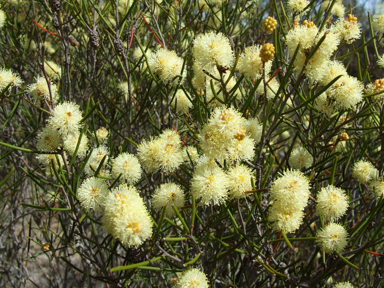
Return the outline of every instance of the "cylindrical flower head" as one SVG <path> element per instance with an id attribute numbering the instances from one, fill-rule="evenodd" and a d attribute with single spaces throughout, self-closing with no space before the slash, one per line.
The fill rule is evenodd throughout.
<path id="1" fill-rule="evenodd" d="M 141 174 L 141 166 L 136 156 L 133 155 L 128 153 L 123 153 L 114 159 L 112 167 L 112 175 L 115 179 L 116 178 L 121 174 L 120 180 L 126 180 L 129 184 L 137 182 L 140 178 Z"/>
<path id="2" fill-rule="evenodd" d="M 103 211 L 104 206 L 106 197 L 109 193 L 108 185 L 105 182 L 105 180 L 98 178 L 92 177 L 85 180 L 80 187 L 77 192 L 77 197 L 80 202 L 82 207 L 88 211 L 92 209 L 97 212 Z"/>
<path id="3" fill-rule="evenodd" d="M 82 118 L 81 112 L 79 107 L 77 104 L 70 102 L 64 102 L 64 103 L 57 105 L 52 112 L 51 116 L 48 121 L 50 125 L 57 129 L 61 135 L 65 137 L 69 133 L 75 134 L 78 133 L 80 127 L 80 122 Z"/>
<path id="4" fill-rule="evenodd" d="M 263 63 L 267 62 L 273 59 L 275 53 L 275 49 L 273 44 L 269 43 L 263 45 L 260 51 L 260 57 Z"/>
<path id="5" fill-rule="evenodd" d="M 269 16 L 264 20 L 264 21 L 262 25 L 262 30 L 266 33 L 268 34 L 273 32 L 275 29 L 277 25 L 277 21 L 273 18 Z"/>
<path id="6" fill-rule="evenodd" d="M 355 107 L 358 103 L 362 101 L 363 89 L 363 85 L 357 78 L 350 76 L 343 76 L 332 86 L 328 95 L 333 98 L 336 102 L 337 106 L 342 109 L 351 109 Z"/>
<path id="7" fill-rule="evenodd" d="M 369 185 L 370 189 L 373 190 L 374 193 L 377 199 L 378 198 L 380 199 L 383 195 L 384 197 L 384 181 L 381 177 L 370 182 Z"/>
<path id="8" fill-rule="evenodd" d="M 306 206 L 310 192 L 310 187 L 308 179 L 298 170 L 289 170 L 284 172 L 283 176 L 275 180 L 271 187 L 270 192 L 271 198 L 275 201 L 281 201 L 282 203 L 286 203 L 289 207 L 296 208 L 293 210 L 302 210 Z"/>
<path id="9" fill-rule="evenodd" d="M 337 223 L 331 223 L 317 233 L 318 240 L 317 241 L 322 251 L 326 253 L 331 253 L 335 251 L 342 252 L 346 246 L 348 241 L 348 234 L 345 228 Z"/>
<path id="10" fill-rule="evenodd" d="M 212 169 L 208 168 L 202 169 L 196 169 L 196 170 L 191 181 L 191 191 L 196 197 L 196 198 L 201 200 L 200 204 L 205 205 L 213 204 L 215 205 L 220 204 L 226 200 L 228 192 L 228 187 L 229 183 L 227 175 L 218 167 Z"/>
<path id="11" fill-rule="evenodd" d="M 176 93 L 174 98 L 173 99 L 172 103 L 171 101 L 171 106 L 174 108 L 176 108 L 176 112 L 188 112 L 188 111 L 193 105 L 182 89 L 179 89 Z"/>
<path id="12" fill-rule="evenodd" d="M 196 162 L 199 156 L 197 149 L 193 146 L 186 146 L 183 150 L 183 157 L 184 161 L 190 163 L 191 160 L 194 164 Z"/>
<path id="13" fill-rule="evenodd" d="M 107 138 L 109 133 L 107 129 L 103 127 L 99 128 L 96 132 L 96 136 L 100 144 L 104 142 Z"/>
<path id="14" fill-rule="evenodd" d="M 261 141 L 262 131 L 262 126 L 257 118 L 251 118 L 246 120 L 244 127 L 247 133 L 247 134 L 251 136 L 255 142 L 255 144 L 257 144 Z"/>
<path id="15" fill-rule="evenodd" d="M 183 152 L 181 146 L 180 136 L 174 131 L 168 129 L 163 132 L 158 138 L 147 141 L 143 141 L 139 146 L 137 155 L 140 161 L 144 168 L 148 172 L 152 172 L 157 169 L 161 168 L 163 172 L 171 172 L 178 168 L 182 164 L 183 160 Z"/>
<path id="16" fill-rule="evenodd" d="M 291 153 L 289 160 L 289 163 L 291 167 L 295 169 L 308 168 L 312 166 L 313 160 L 313 158 L 311 154 L 305 149 L 301 147 L 294 149 Z"/>
<path id="17" fill-rule="evenodd" d="M 98 175 L 103 176 L 105 176 L 103 174 L 106 174 L 105 168 L 108 161 L 108 156 L 109 152 L 107 147 L 102 145 L 97 148 L 93 149 L 86 165 L 84 169 L 85 173 L 90 176 L 93 176 L 97 170 L 103 159 L 105 156 L 105 159 L 103 163 L 103 167 L 101 167 L 100 172 L 101 174 Z"/>
<path id="18" fill-rule="evenodd" d="M 146 239 L 151 237 L 153 224 L 151 218 L 143 201 L 135 187 L 129 187 L 125 185 L 121 185 L 111 191 L 113 192 L 108 195 L 105 202 L 105 209 L 102 221 L 104 228 L 115 238 L 120 240 L 122 244 L 128 247 L 139 247 Z"/>
<path id="19" fill-rule="evenodd" d="M 152 53 L 150 58 L 148 62 L 152 71 L 159 75 L 160 79 L 165 82 L 168 82 L 172 80 L 177 76 L 186 77 L 186 70 L 185 68 L 182 76 L 182 69 L 184 60 L 180 57 L 178 57 L 175 51 L 170 51 L 163 48 L 159 48 L 155 53 Z"/>
<path id="20" fill-rule="evenodd" d="M 261 78 L 263 74 L 263 63 L 260 56 L 261 45 L 256 45 L 245 48 L 247 49 L 241 54 L 238 62 L 237 67 L 240 73 L 244 74 L 244 75 L 256 80 Z M 266 76 L 270 73 L 272 62 L 267 62 L 264 67 Z"/>
<path id="21" fill-rule="evenodd" d="M 208 288 L 209 286 L 207 278 L 205 274 L 201 271 L 195 268 L 185 271 L 179 280 L 176 285 L 176 288 Z"/>
<path id="22" fill-rule="evenodd" d="M 4 25 L 6 21 L 6 15 L 4 11 L 2 10 L 0 10 L 0 27 L 1 29 Z"/>
<path id="23" fill-rule="evenodd" d="M 45 78 L 43 77 L 37 77 L 37 82 L 33 84 L 28 85 L 26 89 L 28 93 L 30 93 L 33 97 L 47 99 L 45 100 L 50 101 L 50 93 L 52 93 L 52 99 L 54 103 L 55 104 L 58 100 L 59 97 L 57 91 L 57 86 L 51 82 L 50 85 L 50 91 L 48 85 L 48 84 Z"/>
<path id="24" fill-rule="evenodd" d="M 172 218 L 175 214 L 174 210 L 171 205 L 173 205 L 178 208 L 184 206 L 185 200 L 184 193 L 182 189 L 177 185 L 173 183 L 167 183 L 161 185 L 156 191 L 151 201 L 154 208 L 158 210 L 162 209 L 167 204 L 166 211 L 166 215 Z"/>
<path id="25" fill-rule="evenodd" d="M 79 133 L 75 134 L 68 134 L 64 140 L 64 149 L 72 156 L 74 155 L 79 139 L 80 134 Z M 83 134 L 80 142 L 76 156 L 80 158 L 85 156 L 88 146 L 88 140 L 87 135 Z"/>
<path id="26" fill-rule="evenodd" d="M 309 2 L 310 1 L 304 0 L 289 0 L 287 4 L 288 8 L 289 11 L 293 14 L 299 13 L 303 11 L 306 6 L 308 6 Z"/>
<path id="27" fill-rule="evenodd" d="M 57 149 L 61 147 L 62 142 L 61 140 L 60 133 L 54 128 L 50 125 L 47 125 L 38 135 L 37 139 L 37 143 L 36 145 L 39 150 L 46 152 L 52 152 L 57 151 Z"/>
<path id="28" fill-rule="evenodd" d="M 295 209 L 295 207 L 289 207 L 285 202 L 281 201 L 276 201 L 278 202 L 274 202 L 269 212 L 268 221 L 272 222 L 272 226 L 274 230 L 278 232 L 282 231 L 286 233 L 290 233 L 293 232 L 299 228 L 303 221 L 304 214 L 302 210 L 298 209 Z"/>
<path id="29" fill-rule="evenodd" d="M 44 67 L 46 73 L 48 77 L 53 78 L 51 79 L 56 79 L 60 78 L 61 72 L 61 67 L 59 66 L 55 63 L 51 61 L 46 61 Z"/>
<path id="30" fill-rule="evenodd" d="M 251 179 L 254 178 L 251 171 L 248 167 L 245 166 L 240 164 L 230 169 L 227 174 L 228 175 L 229 187 L 228 185 L 229 191 L 229 192 L 230 197 L 237 198 L 242 198 L 248 196 L 244 192 L 248 190 L 252 190 L 252 188 Z"/>
<path id="31" fill-rule="evenodd" d="M 333 287 L 335 288 L 354 288 L 354 286 L 349 282 L 340 282 Z"/>
<path id="32" fill-rule="evenodd" d="M 317 196 L 317 202 L 316 209 L 318 214 L 322 216 L 326 220 L 333 221 L 337 219 L 345 214 L 349 206 L 348 202 L 348 198 L 345 191 L 332 185 L 327 186 L 329 187 L 323 187 L 320 191 Z"/>
<path id="33" fill-rule="evenodd" d="M 374 31 L 380 34 L 383 34 L 384 32 L 384 14 L 378 14 L 380 15 L 375 14 L 372 22 Z"/>
<path id="34" fill-rule="evenodd" d="M 378 175 L 378 171 L 371 163 L 367 161 L 362 160 L 354 164 L 352 173 L 352 177 L 353 177 L 360 183 L 366 183 L 372 180 Z"/>
<path id="35" fill-rule="evenodd" d="M 198 35 L 193 42 L 193 46 L 192 51 L 196 62 L 204 63 L 204 67 L 209 67 L 208 70 L 216 65 L 227 67 L 231 67 L 234 62 L 234 55 L 228 38 L 221 33 L 208 32 L 210 33 L 200 34 Z"/>
<path id="36" fill-rule="evenodd" d="M 349 44 L 353 42 L 357 39 L 360 39 L 361 29 L 361 24 L 357 22 L 357 18 L 350 14 L 344 19 L 340 19 L 335 25 L 333 29 L 336 33 L 337 33 Z"/>
<path id="37" fill-rule="evenodd" d="M 21 78 L 16 74 L 11 71 L 10 69 L 6 69 L 0 68 L 0 91 L 4 90 L 10 83 L 12 88 L 12 86 L 20 87 L 23 82 Z M 4 13 L 4 12 L 0 10 L 0 11 Z M 0 21 L 1 23 L 1 18 Z M 0 14 L 1 16 L 1 12 Z"/>

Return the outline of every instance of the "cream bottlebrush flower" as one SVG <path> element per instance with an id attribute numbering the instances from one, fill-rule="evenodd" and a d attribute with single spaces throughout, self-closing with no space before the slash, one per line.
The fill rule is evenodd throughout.
<path id="1" fill-rule="evenodd" d="M 352 173 L 352 177 L 353 177 L 360 183 L 366 183 L 372 180 L 380 173 L 377 172 L 379 172 L 371 163 L 367 161 L 362 160 L 354 164 Z"/>
<path id="2" fill-rule="evenodd" d="M 197 149 L 193 146 L 186 146 L 183 150 L 183 158 L 185 162 L 190 162 L 191 160 L 195 163 L 197 160 L 199 156 Z"/>
<path id="3" fill-rule="evenodd" d="M 124 95 L 125 99 L 128 99 L 129 92 L 128 89 L 128 82 L 123 82 L 118 84 L 117 88 L 120 93 Z"/>
<path id="4" fill-rule="evenodd" d="M 158 188 L 153 196 L 151 201 L 154 209 L 160 210 L 167 205 L 166 210 L 166 215 L 172 218 L 175 214 L 174 210 L 171 205 L 173 205 L 178 208 L 183 207 L 185 202 L 185 198 L 183 190 L 177 185 L 173 183 L 167 183 L 163 184 Z"/>
<path id="5" fill-rule="evenodd" d="M 282 176 L 274 181 L 270 189 L 270 193 L 272 200 L 277 201 L 284 203 L 290 204 L 291 207 L 295 207 L 297 211 L 298 210 L 302 210 L 306 206 L 310 192 L 310 187 L 308 179 L 298 170 L 287 170 Z"/>
<path id="6" fill-rule="evenodd" d="M 80 134 L 78 133 L 76 134 L 70 134 L 65 137 L 63 145 L 64 148 L 72 157 L 74 154 L 77 146 L 80 139 L 79 139 Z M 81 158 L 85 156 L 88 146 L 88 140 L 87 135 L 83 134 L 80 142 L 76 156 Z"/>
<path id="7" fill-rule="evenodd" d="M 300 44 L 300 49 L 304 51 L 307 50 L 307 51 L 313 47 L 315 43 L 316 37 L 318 33 L 318 29 L 312 22 L 305 22 L 307 23 L 311 23 L 313 24 L 309 24 L 305 25 L 303 22 L 303 25 L 299 25 L 293 29 L 288 32 L 286 40 L 286 43 L 290 57 L 293 57 L 294 53 L 295 52 L 298 45 Z"/>
<path id="8" fill-rule="evenodd" d="M 176 109 L 176 112 L 188 112 L 189 109 L 193 107 L 193 105 L 187 96 L 185 92 L 181 89 L 179 89 L 174 96 L 174 97 L 171 103 L 170 103 L 173 108 Z"/>
<path id="9" fill-rule="evenodd" d="M 60 148 L 62 143 L 61 139 L 60 134 L 57 130 L 50 125 L 46 125 L 48 126 L 44 127 L 37 137 L 37 142 L 36 146 L 38 150 L 46 152 L 52 152 L 56 151 Z"/>
<path id="10" fill-rule="evenodd" d="M 122 244 L 128 247 L 137 247 L 143 244 L 146 240 L 152 236 L 152 232 L 153 223 L 145 205 L 136 188 L 132 187 L 128 187 L 125 185 L 121 185 L 114 189 L 108 195 L 105 202 L 105 209 L 102 221 L 104 227 L 114 238 L 119 239 Z"/>
<path id="11" fill-rule="evenodd" d="M 9 84 L 11 88 L 12 86 L 21 87 L 23 80 L 16 74 L 9 69 L 6 69 L 0 68 L 0 92 L 5 89 Z"/>
<path id="12" fill-rule="evenodd" d="M 56 106 L 52 112 L 50 117 L 48 121 L 50 125 L 54 128 L 58 129 L 59 133 L 64 137 L 69 133 L 74 134 L 78 133 L 79 129 L 81 126 L 80 122 L 82 119 L 82 114 L 79 107 L 76 103 L 70 102 L 65 102 Z"/>
<path id="13" fill-rule="evenodd" d="M 51 79 L 56 79 L 60 78 L 61 72 L 61 67 L 59 66 L 55 63 L 51 61 L 46 61 L 44 67 L 46 73 L 48 77 L 53 78 Z"/>
<path id="14" fill-rule="evenodd" d="M 384 79 L 377 79 L 372 83 L 368 84 L 366 89 L 368 93 L 368 94 L 372 94 L 380 92 L 383 92 L 379 94 L 374 96 L 376 100 L 383 100 L 384 98 Z"/>
<path id="15" fill-rule="evenodd" d="M 240 56 L 237 66 L 237 68 L 241 74 L 242 74 L 256 80 L 261 78 L 263 74 L 263 63 L 261 60 L 260 55 L 261 45 L 256 45 L 245 48 L 245 51 Z M 272 61 L 265 62 L 265 74 L 267 75 L 270 73 L 272 65 Z"/>
<path id="16" fill-rule="evenodd" d="M 294 169 L 308 168 L 312 166 L 313 160 L 313 158 L 311 154 L 305 148 L 301 147 L 294 149 L 291 153 L 289 160 L 289 162 L 290 166 Z"/>
<path id="17" fill-rule="evenodd" d="M 4 11 L 2 10 L 0 10 L 0 27 L 1 29 L 4 25 L 6 21 L 6 15 Z"/>
<path id="18" fill-rule="evenodd" d="M 145 56 L 147 57 L 149 59 L 152 53 L 152 51 L 151 49 L 147 49 L 146 52 L 144 48 L 145 54 L 145 55 L 140 48 L 141 47 L 138 47 L 134 50 L 133 55 L 134 60 L 138 61 L 144 56 L 144 57 L 142 61 L 146 62 L 145 60 Z"/>
<path id="19" fill-rule="evenodd" d="M 40 161 L 38 162 L 42 163 L 47 169 L 47 174 L 51 174 L 54 172 L 50 169 L 52 169 L 52 163 L 57 171 L 59 168 L 64 166 L 64 161 L 61 155 L 57 154 L 40 154 L 35 157 Z"/>
<path id="20" fill-rule="evenodd" d="M 338 76 L 348 76 L 348 74 L 345 67 L 341 62 L 335 61 L 327 61 L 326 66 L 326 71 L 318 81 L 320 84 L 324 86 L 328 84 Z M 334 83 L 332 87 L 334 87 L 341 79 L 341 78 L 335 83 Z"/>
<path id="21" fill-rule="evenodd" d="M 198 8 L 200 11 L 201 7 L 203 7 L 203 11 L 206 12 L 210 12 L 212 7 L 214 12 L 218 12 L 222 6 L 223 4 L 226 0 L 198 0 Z M 203 6 L 204 4 L 204 8 Z"/>
<path id="22" fill-rule="evenodd" d="M 195 195 L 197 199 L 200 199 L 200 205 L 207 205 L 211 204 L 215 205 L 220 204 L 226 200 L 228 192 L 228 187 L 229 183 L 228 178 L 224 171 L 218 167 L 211 169 L 208 167 L 201 167 L 200 169 L 196 169 L 191 182 L 191 192 Z"/>
<path id="23" fill-rule="evenodd" d="M 299 228 L 303 221 L 304 214 L 301 209 L 294 209 L 296 208 L 289 205 L 285 205 L 287 204 L 280 201 L 276 201 L 272 206 L 269 213 L 268 221 L 272 222 L 272 226 L 275 231 L 284 231 L 285 233 L 289 233 L 293 232 Z"/>
<path id="24" fill-rule="evenodd" d="M 206 126 L 202 130 L 200 137 L 200 146 L 204 151 L 205 154 L 210 158 L 214 158 L 221 162 L 227 159 L 248 159 L 252 157 L 254 149 L 254 144 L 253 139 L 246 135 L 246 131 L 244 128 L 245 120 L 238 111 L 232 108 L 216 108 L 213 112 Z M 250 145 L 251 141 L 253 144 Z"/>
<path id="25" fill-rule="evenodd" d="M 207 78 L 205 73 L 202 70 L 204 69 L 202 64 L 198 63 L 200 62 L 195 61 L 193 64 L 193 68 L 194 76 L 192 79 L 192 84 L 194 88 L 200 90 L 204 90 L 207 81 L 206 78 Z"/>
<path id="26" fill-rule="evenodd" d="M 342 252 L 346 246 L 348 241 L 348 234 L 345 228 L 339 224 L 333 223 L 329 223 L 324 229 L 320 230 L 317 234 L 318 239 L 317 242 L 323 252 L 327 253 L 331 253 L 335 251 Z"/>
<path id="27" fill-rule="evenodd" d="M 89 210 L 92 209 L 97 212 L 101 212 L 103 209 L 105 204 L 105 200 L 108 194 L 109 194 L 109 190 L 108 186 L 105 182 L 105 180 L 93 177 L 92 177 L 85 180 L 80 187 L 77 192 L 77 197 L 80 202 L 82 207 L 87 211 L 91 211 Z"/>
<path id="28" fill-rule="evenodd" d="M 341 282 L 337 283 L 334 287 L 335 288 L 354 288 L 354 286 L 349 282 Z"/>
<path id="29" fill-rule="evenodd" d="M 338 33 L 342 39 L 343 39 L 349 44 L 360 38 L 361 30 L 361 24 L 357 22 L 357 18 L 350 14 L 346 17 L 346 18 L 338 20 L 338 21 L 335 25 L 331 30 L 335 31 L 335 33 Z"/>
<path id="30" fill-rule="evenodd" d="M 205 274 L 201 271 L 195 268 L 188 270 L 182 274 L 176 285 L 176 288 L 207 288 L 209 287 L 208 280 Z"/>
<path id="31" fill-rule="evenodd" d="M 320 95 L 320 96 L 316 98 L 314 106 L 314 108 L 320 112 L 321 113 L 329 117 L 336 111 L 335 107 L 332 104 L 328 98 L 326 93 L 325 92 Z"/>
<path id="32" fill-rule="evenodd" d="M 210 79 L 210 77 L 207 77 L 206 80 L 207 81 L 206 86 L 206 98 L 209 106 L 212 107 L 224 107 L 225 105 L 215 98 L 210 82 L 212 80 L 213 88 L 218 98 L 223 102 L 224 102 L 224 94 L 223 90 L 224 88 L 220 82 L 213 79 Z M 230 75 L 230 73 L 227 73 L 223 75 L 223 81 L 228 83 L 226 85 L 226 90 L 229 94 L 236 84 L 238 80 L 234 77 L 233 77 L 227 82 L 228 78 Z M 241 95 L 240 91 L 237 89 L 231 93 L 231 97 L 235 96 L 234 97 L 239 100 L 241 99 Z M 220 74 L 217 72 L 213 73 L 212 74 L 218 78 L 220 78 Z"/>
<path id="33" fill-rule="evenodd" d="M 103 143 L 107 138 L 109 134 L 108 130 L 106 128 L 103 127 L 99 128 L 96 132 L 96 136 L 99 142 L 99 143 Z"/>
<path id="34" fill-rule="evenodd" d="M 235 198 L 242 198 L 247 196 L 248 195 L 243 192 L 250 190 L 252 190 L 252 186 L 251 179 L 254 178 L 251 171 L 248 167 L 245 166 L 240 164 L 235 167 L 232 168 L 227 172 L 229 184 L 228 188 L 229 190 L 229 196 Z"/>
<path id="35" fill-rule="evenodd" d="M 330 97 L 335 100 L 336 106 L 342 109 L 351 109 L 355 107 L 358 103 L 362 101 L 363 89 L 363 85 L 357 78 L 350 76 L 343 76 L 332 86 L 328 95 Z"/>
<path id="36" fill-rule="evenodd" d="M 287 7 L 288 5 L 288 9 L 292 14 L 296 14 L 302 12 L 306 6 L 308 6 L 310 2 L 306 0 L 288 0 Z"/>
<path id="37" fill-rule="evenodd" d="M 132 5 L 133 3 L 133 1 L 129 0 L 119 0 L 118 3 L 118 9 L 119 13 L 123 14 L 124 15 L 126 14 Z"/>
<path id="38" fill-rule="evenodd" d="M 148 172 L 152 172 L 157 169 L 161 168 L 163 172 L 171 172 L 178 168 L 183 161 L 183 154 L 180 137 L 175 131 L 167 129 L 157 138 L 149 141 L 144 141 L 139 145 L 138 150 L 138 157 L 145 170 Z"/>
<path id="39" fill-rule="evenodd" d="M 247 134 L 252 137 L 255 142 L 255 144 L 257 144 L 261 141 L 262 131 L 263 127 L 262 126 L 257 118 L 249 118 L 251 119 L 247 119 L 244 125 L 244 127 L 246 131 Z"/>
<path id="40" fill-rule="evenodd" d="M 101 163 L 104 157 L 105 157 L 105 159 L 103 163 L 103 167 L 101 167 L 100 172 L 102 176 L 107 176 L 104 174 L 109 174 L 105 171 L 106 167 L 106 162 L 107 164 L 108 160 L 109 151 L 107 147 L 103 145 L 100 146 L 92 150 L 91 154 L 85 167 L 84 170 L 87 175 L 92 176 L 94 175 Z"/>
<path id="41" fill-rule="evenodd" d="M 249 136 L 247 135 L 244 129 L 242 129 L 241 132 L 235 135 L 235 140 L 232 145 L 229 147 L 228 146 L 229 160 L 237 161 L 240 160 L 250 160 L 254 158 L 255 154 L 255 143 L 253 139 Z"/>
<path id="42" fill-rule="evenodd" d="M 316 210 L 318 214 L 322 216 L 325 220 L 332 221 L 336 220 L 345 214 L 349 206 L 348 202 L 348 198 L 345 191 L 332 185 L 326 186 L 328 187 L 323 187 L 320 191 L 317 196 L 317 201 Z"/>
<path id="43" fill-rule="evenodd" d="M 50 92 L 47 81 L 44 77 L 37 77 L 36 83 L 28 85 L 27 88 L 27 92 L 31 94 L 34 97 L 39 98 L 43 98 L 49 101 L 51 99 L 50 96 Z M 57 86 L 51 82 L 50 85 L 52 95 L 52 99 L 55 105 L 56 102 L 57 103 L 59 96 L 57 92 Z"/>
<path id="44" fill-rule="evenodd" d="M 381 178 L 377 178 L 369 183 L 369 185 L 370 189 L 374 192 L 376 197 L 380 199 L 384 194 L 384 180 Z"/>
<path id="45" fill-rule="evenodd" d="M 159 75 L 160 79 L 165 82 L 173 81 L 176 76 L 180 76 L 185 77 L 186 75 L 186 70 L 185 68 L 182 74 L 183 62 L 184 62 L 183 58 L 177 56 L 176 52 L 167 50 L 163 48 L 159 48 L 156 52 L 151 54 L 148 62 L 152 71 L 153 72 Z M 176 82 L 179 79 L 175 79 Z"/>
<path id="46" fill-rule="evenodd" d="M 112 167 L 112 175 L 115 179 L 116 178 L 121 174 L 120 180 L 126 180 L 129 184 L 137 182 L 140 178 L 141 174 L 141 166 L 136 156 L 133 155 L 128 153 L 123 153 L 114 159 Z"/>
<path id="47" fill-rule="evenodd" d="M 193 46 L 192 50 L 195 61 L 205 64 L 201 69 L 207 69 L 208 71 L 212 71 L 214 66 L 217 65 L 225 67 L 232 67 L 234 60 L 234 55 L 228 38 L 221 33 L 208 32 L 210 33 L 200 34 L 198 35 L 193 42 Z"/>
<path id="48" fill-rule="evenodd" d="M 384 14 L 375 15 L 377 14 L 375 14 L 373 18 L 373 27 L 374 31 L 380 34 L 384 34 Z"/>
<path id="49" fill-rule="evenodd" d="M 273 78 L 270 82 L 265 85 L 267 85 L 266 89 L 267 93 L 267 99 L 269 100 L 274 99 L 278 90 L 280 85 L 276 79 L 277 78 Z M 260 95 L 264 95 L 265 94 L 263 81 L 258 86 L 256 90 L 256 93 Z M 269 77 L 267 74 L 266 76 L 267 80 Z"/>
<path id="50" fill-rule="evenodd" d="M 345 8 L 341 0 L 339 3 L 339 1 L 335 3 L 332 9 L 331 13 L 335 15 L 339 18 L 343 17 L 345 13 Z M 323 1 L 321 5 L 321 10 L 325 10 L 326 9 L 331 5 L 332 1 Z"/>

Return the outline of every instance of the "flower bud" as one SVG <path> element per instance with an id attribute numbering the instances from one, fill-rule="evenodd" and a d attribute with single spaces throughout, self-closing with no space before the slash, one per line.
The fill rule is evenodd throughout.
<path id="1" fill-rule="evenodd" d="M 260 51 L 260 57 L 263 63 L 268 62 L 268 61 L 273 59 L 275 53 L 275 49 L 273 45 L 274 44 L 268 43 L 263 45 Z"/>
<path id="2" fill-rule="evenodd" d="M 273 32 L 275 29 L 277 25 L 277 21 L 273 18 L 269 16 L 265 19 L 265 20 L 262 25 L 262 30 L 266 33 L 268 34 Z"/>

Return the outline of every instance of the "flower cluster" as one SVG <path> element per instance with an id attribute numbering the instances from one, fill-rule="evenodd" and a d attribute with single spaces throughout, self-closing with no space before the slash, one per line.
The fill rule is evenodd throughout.
<path id="1" fill-rule="evenodd" d="M 348 202 L 348 198 L 345 191 L 332 185 L 330 185 L 321 189 L 317 196 L 317 202 L 316 209 L 318 214 L 322 216 L 324 220 L 334 221 L 345 214 L 349 206 Z"/>
<path id="2" fill-rule="evenodd" d="M 176 77 L 178 76 L 182 77 L 182 78 L 186 76 L 186 68 L 182 73 L 183 63 L 183 59 L 177 56 L 176 52 L 167 50 L 168 49 L 160 48 L 158 50 L 150 55 L 148 62 L 152 71 L 159 75 L 160 79 L 165 82 L 176 83 L 177 81 Z"/>
<path id="3" fill-rule="evenodd" d="M 150 216 L 144 203 L 137 190 L 133 187 L 129 187 L 125 185 L 120 185 L 120 186 L 112 190 L 105 199 L 105 210 L 103 216 L 102 223 L 107 232 L 111 234 L 114 238 L 119 239 L 122 244 L 128 247 L 136 247 L 141 245 L 147 238 L 151 237 L 153 224 Z"/>
<path id="4" fill-rule="evenodd" d="M 152 172 L 160 168 L 163 172 L 171 172 L 178 168 L 180 164 L 184 161 L 183 156 L 183 151 L 181 146 L 181 142 L 179 134 L 175 131 L 167 129 L 158 137 L 149 141 L 144 141 L 139 145 L 138 150 L 138 157 L 145 170 L 148 172 Z"/>
<path id="5" fill-rule="evenodd" d="M 273 202 L 268 219 L 273 225 L 274 230 L 279 231 L 283 231 L 286 233 L 294 232 L 302 223 L 304 215 L 303 210 L 307 204 L 308 198 L 310 194 L 310 187 L 308 179 L 298 170 L 288 170 L 283 175 L 283 176 L 274 181 L 270 190 L 270 195 Z"/>
<path id="6" fill-rule="evenodd" d="M 342 252 L 347 244 L 348 238 L 348 234 L 345 228 L 337 223 L 331 223 L 317 233 L 318 240 L 317 240 L 320 247 L 323 252 L 327 253 L 331 253 L 335 251 Z"/>
<path id="7" fill-rule="evenodd" d="M 232 108 L 216 108 L 213 112 L 206 126 L 202 130 L 200 137 L 200 146 L 204 152 L 208 157 L 216 159 L 221 163 L 226 159 L 231 160 L 246 160 L 251 159 L 254 155 L 254 150 L 255 142 L 245 129 L 246 119 L 242 117 L 239 112 Z"/>

